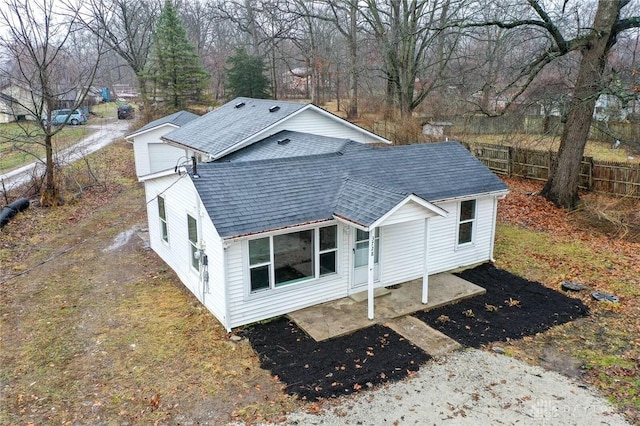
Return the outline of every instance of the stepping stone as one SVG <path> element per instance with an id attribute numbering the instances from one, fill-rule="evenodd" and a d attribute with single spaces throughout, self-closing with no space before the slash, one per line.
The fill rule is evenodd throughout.
<path id="1" fill-rule="evenodd" d="M 579 291 L 587 288 L 585 286 L 579 282 L 575 281 L 563 281 L 561 285 L 562 289 L 568 291 Z"/>
<path id="2" fill-rule="evenodd" d="M 460 344 L 439 331 L 434 329 L 418 319 L 412 316 L 403 316 L 389 321 L 384 324 L 423 350 L 430 355 L 435 356 L 443 355 L 461 348 Z"/>
<path id="3" fill-rule="evenodd" d="M 600 301 L 604 301 L 614 303 L 618 303 L 620 299 L 616 296 L 612 294 L 604 292 L 598 291 L 596 291 L 592 293 L 592 297 L 596 300 Z"/>

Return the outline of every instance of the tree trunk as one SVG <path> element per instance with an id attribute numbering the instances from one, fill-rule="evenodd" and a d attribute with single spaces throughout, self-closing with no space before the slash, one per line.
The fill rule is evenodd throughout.
<path id="1" fill-rule="evenodd" d="M 147 80 L 144 75 L 144 71 L 140 71 L 136 73 L 136 74 L 140 96 L 142 101 L 142 110 L 144 117 L 146 123 L 152 121 L 153 115 L 149 99 L 149 95 L 147 85 Z"/>
<path id="2" fill-rule="evenodd" d="M 45 172 L 45 184 L 41 194 L 41 205 L 44 207 L 52 207 L 58 204 L 59 191 L 56 184 L 54 175 L 55 169 L 53 156 L 52 137 L 49 131 L 47 131 L 44 138 L 46 162 L 45 163 L 46 167 Z M 47 124 L 49 127 L 51 124 Z"/>
<path id="3" fill-rule="evenodd" d="M 350 22 L 348 42 L 349 54 L 349 102 L 347 112 L 347 118 L 356 118 L 358 115 L 358 67 L 357 22 L 356 13 L 358 12 L 356 6 L 351 4 L 349 14 Z"/>
<path id="4" fill-rule="evenodd" d="M 621 0 L 600 0 L 594 21 L 592 36 L 582 51 L 582 57 L 574 91 L 561 139 L 561 143 L 556 160 L 552 163 L 549 178 L 542 190 L 541 194 L 558 206 L 573 210 L 579 201 L 578 188 L 581 163 L 591 124 L 596 101 L 601 91 L 601 82 L 608 52 L 615 42 L 614 25 L 618 18 L 619 4 Z"/>

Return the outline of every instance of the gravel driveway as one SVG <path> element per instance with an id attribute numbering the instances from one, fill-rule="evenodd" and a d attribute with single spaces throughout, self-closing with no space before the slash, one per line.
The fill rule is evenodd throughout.
<path id="1" fill-rule="evenodd" d="M 443 424 L 470 425 L 488 424 L 523 425 L 629 425 L 601 396 L 593 390 L 557 373 L 526 364 L 506 356 L 474 349 L 470 349 L 453 353 L 423 365 L 414 377 L 384 386 L 373 392 L 366 392 L 325 403 L 324 410 L 318 414 L 300 412 L 289 415 L 286 425 L 439 425 Z"/>

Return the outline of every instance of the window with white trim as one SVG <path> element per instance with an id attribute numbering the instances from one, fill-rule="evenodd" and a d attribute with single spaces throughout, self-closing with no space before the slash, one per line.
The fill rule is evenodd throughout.
<path id="1" fill-rule="evenodd" d="M 337 225 L 319 228 L 319 275 L 322 276 L 338 272 L 337 271 Z"/>
<path id="2" fill-rule="evenodd" d="M 190 248 L 191 266 L 195 269 L 199 270 L 200 262 L 198 252 L 198 243 L 197 220 L 189 215 L 187 215 L 188 237 Z"/>
<path id="3" fill-rule="evenodd" d="M 476 210 L 476 200 L 468 200 L 460 202 L 458 234 L 458 243 L 459 245 L 471 243 L 473 239 L 473 230 L 475 222 Z"/>
<path id="4" fill-rule="evenodd" d="M 337 225 L 323 227 L 269 236 L 248 241 L 249 258 L 250 289 L 251 293 L 304 281 L 337 272 Z"/>
<path id="5" fill-rule="evenodd" d="M 165 200 L 163 196 L 158 196 L 157 199 L 158 207 L 158 211 L 161 229 L 161 237 L 163 241 L 168 242 L 168 233 L 167 218 L 166 213 Z"/>

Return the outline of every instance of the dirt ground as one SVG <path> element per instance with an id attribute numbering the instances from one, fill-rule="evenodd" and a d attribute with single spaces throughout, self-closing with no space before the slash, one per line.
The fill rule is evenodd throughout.
<path id="1" fill-rule="evenodd" d="M 236 342 L 181 284 L 174 274 L 145 244 L 138 234 L 146 222 L 143 192 L 132 176 L 131 161 L 119 166 L 117 157 L 132 158 L 131 146 L 123 141 L 110 149 L 113 154 L 100 160 L 114 168 L 122 167 L 118 181 L 85 193 L 81 204 L 69 205 L 50 211 L 39 208 L 37 202 L 0 231 L 0 425 L 42 425 L 225 424 L 236 418 L 256 418 L 254 412 L 278 414 L 297 404 L 280 390 L 282 385 L 261 367 L 247 340 Z"/>

